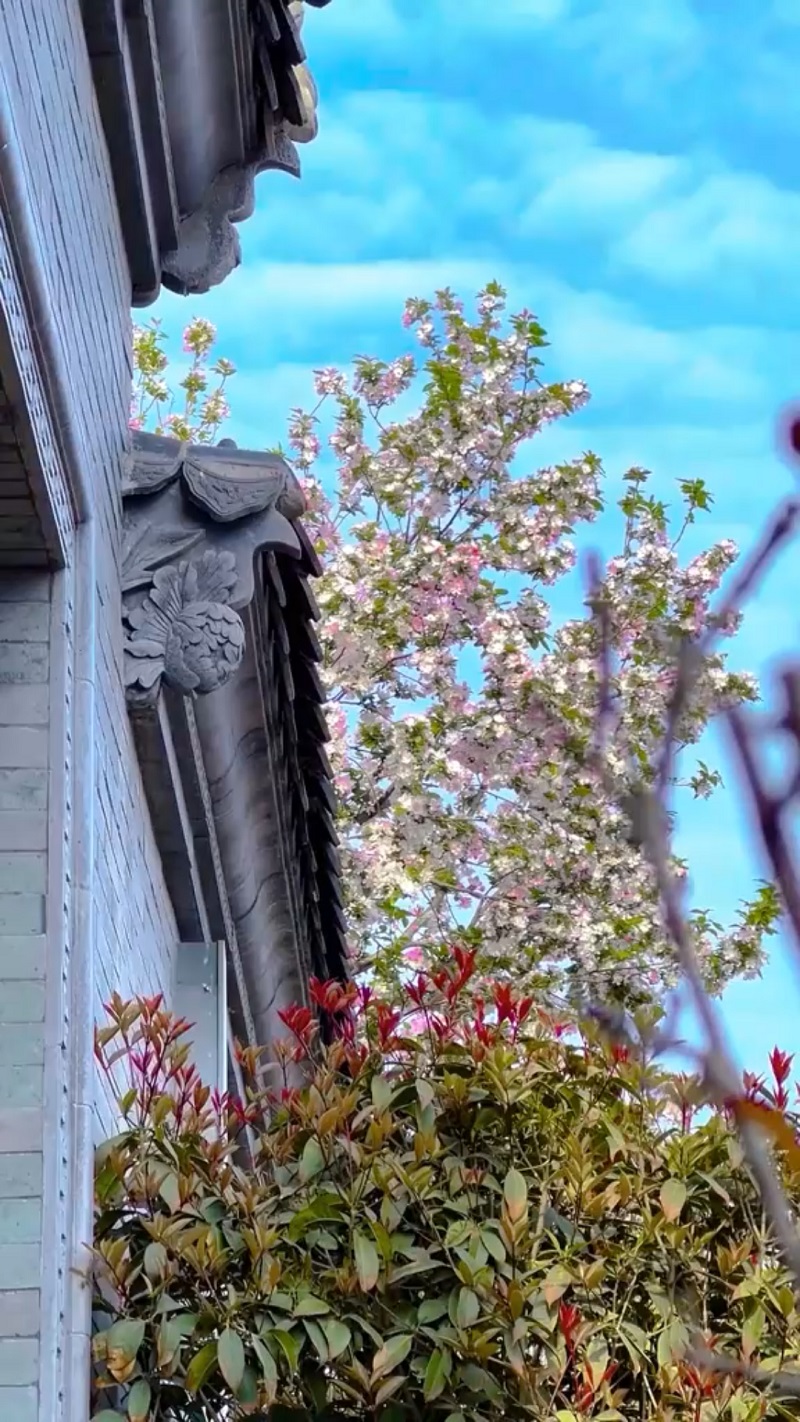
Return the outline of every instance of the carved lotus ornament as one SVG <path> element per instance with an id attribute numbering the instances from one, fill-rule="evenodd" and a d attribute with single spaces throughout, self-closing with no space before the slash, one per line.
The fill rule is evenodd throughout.
<path id="1" fill-rule="evenodd" d="M 136 684 L 145 691 L 152 689 L 161 677 L 170 685 L 188 695 L 207 694 L 225 683 L 239 667 L 244 653 L 245 635 L 241 617 L 228 604 L 237 576 L 233 554 L 209 549 L 196 558 L 155 571 L 152 590 L 139 607 L 128 612 L 126 619 L 130 632 L 125 644 L 130 660 L 126 669 L 126 686 Z"/>
<path id="2" fill-rule="evenodd" d="M 279 551 L 293 558 L 304 556 L 306 539 L 298 519 L 304 507 L 303 492 L 285 462 L 277 455 L 239 449 L 229 440 L 215 447 L 182 444 L 172 438 L 136 432 L 123 487 L 123 530 L 121 560 L 125 638 L 125 684 L 131 705 L 153 705 L 163 682 L 186 695 L 203 696 L 226 684 L 241 665 L 245 652 L 245 625 L 239 612 L 252 602 L 263 573 L 255 574 L 262 553 Z"/>

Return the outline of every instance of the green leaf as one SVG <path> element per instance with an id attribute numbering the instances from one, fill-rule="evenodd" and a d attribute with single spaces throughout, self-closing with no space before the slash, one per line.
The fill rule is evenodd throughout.
<path id="1" fill-rule="evenodd" d="M 165 1320 L 158 1329 L 157 1336 L 157 1359 L 159 1367 L 165 1366 L 172 1362 L 180 1347 L 183 1335 L 174 1318 Z"/>
<path id="2" fill-rule="evenodd" d="M 269 1335 L 275 1339 L 285 1356 L 293 1373 L 297 1370 L 300 1354 L 300 1345 L 297 1339 L 287 1331 L 279 1329 L 273 1329 Z"/>
<path id="3" fill-rule="evenodd" d="M 145 1333 L 145 1321 L 124 1319 L 119 1321 L 112 1326 L 107 1333 L 107 1343 L 108 1351 L 118 1353 L 127 1363 L 135 1359 L 144 1339 Z"/>
<path id="4" fill-rule="evenodd" d="M 491 1229 L 482 1229 L 480 1235 L 481 1241 L 487 1252 L 496 1263 L 504 1263 L 506 1259 L 506 1250 L 500 1238 Z"/>
<path id="5" fill-rule="evenodd" d="M 472 1222 L 468 1219 L 456 1219 L 449 1227 L 446 1233 L 444 1243 L 445 1247 L 449 1249 L 457 1247 L 465 1242 L 472 1232 Z"/>
<path id="6" fill-rule="evenodd" d="M 400 1334 L 389 1338 L 373 1358 L 372 1377 L 373 1382 L 391 1372 L 407 1358 L 413 1343 L 413 1336 L 406 1334 Z"/>
<path id="7" fill-rule="evenodd" d="M 371 1085 L 371 1094 L 374 1107 L 381 1114 L 388 1110 L 393 1096 L 393 1090 L 390 1082 L 384 1076 L 377 1075 L 372 1078 Z"/>
<path id="8" fill-rule="evenodd" d="M 168 1259 L 166 1247 L 161 1242 L 151 1242 L 145 1249 L 143 1258 L 144 1270 L 149 1279 L 155 1281 L 162 1277 L 165 1271 Z"/>
<path id="9" fill-rule="evenodd" d="M 572 1273 L 563 1265 L 557 1263 L 548 1273 L 543 1283 L 543 1293 L 549 1307 L 560 1298 L 572 1282 Z"/>
<path id="10" fill-rule="evenodd" d="M 673 1319 L 659 1336 L 657 1351 L 658 1362 L 660 1366 L 667 1366 L 674 1361 L 679 1360 L 684 1355 L 689 1339 L 688 1331 L 683 1323 L 678 1319 Z"/>
<path id="11" fill-rule="evenodd" d="M 480 1315 L 480 1303 L 476 1294 L 470 1289 L 465 1287 L 460 1290 L 456 1313 L 457 1326 L 461 1329 L 467 1329 L 474 1325 Z"/>
<path id="12" fill-rule="evenodd" d="M 442 1261 L 426 1254 L 423 1258 L 416 1259 L 409 1263 L 393 1269 L 391 1276 L 393 1282 L 398 1282 L 404 1279 L 424 1272 L 428 1272 L 440 1266 Z"/>
<path id="13" fill-rule="evenodd" d="M 310 1137 L 305 1146 L 301 1158 L 299 1168 L 299 1176 L 302 1183 L 307 1183 L 323 1170 L 325 1163 L 324 1156 L 320 1144 L 314 1137 Z"/>
<path id="14" fill-rule="evenodd" d="M 234 1394 L 236 1394 L 241 1384 L 245 1366 L 245 1355 L 243 1343 L 239 1335 L 229 1327 L 224 1329 L 220 1335 L 217 1346 L 220 1371 Z"/>
<path id="15" fill-rule="evenodd" d="M 513 1167 L 506 1176 L 503 1188 L 504 1199 L 509 1218 L 516 1223 L 524 1217 L 527 1208 L 528 1194 L 526 1181 L 520 1172 Z"/>
<path id="16" fill-rule="evenodd" d="M 118 1134 L 102 1142 L 95 1152 L 95 1168 L 98 1169 L 107 1161 L 108 1157 L 128 1142 L 131 1138 L 131 1131 L 129 1130 Z M 111 1413 L 112 1417 L 118 1414 Z"/>
<path id="17" fill-rule="evenodd" d="M 357 1230 L 354 1235 L 354 1251 L 356 1267 L 361 1287 L 364 1292 L 369 1292 L 376 1287 L 380 1271 L 380 1263 L 377 1250 L 372 1240 Z"/>
<path id="18" fill-rule="evenodd" d="M 278 1372 L 277 1365 L 270 1351 L 262 1340 L 256 1335 L 251 1335 L 251 1343 L 255 1354 L 260 1364 L 263 1378 L 267 1383 L 278 1383 Z"/>
<path id="19" fill-rule="evenodd" d="M 326 1337 L 320 1325 L 312 1318 L 303 1319 L 303 1325 L 309 1339 L 319 1358 L 320 1362 L 324 1363 L 329 1360 L 329 1352 Z"/>
<path id="20" fill-rule="evenodd" d="M 756 1349 L 761 1339 L 766 1323 L 766 1315 L 762 1306 L 758 1305 L 745 1321 L 742 1331 L 742 1351 L 748 1359 Z"/>
<path id="21" fill-rule="evenodd" d="M 185 1382 L 188 1391 L 195 1394 L 203 1387 L 216 1368 L 217 1362 L 217 1340 L 212 1340 L 203 1346 L 190 1362 L 186 1372 Z"/>
<path id="22" fill-rule="evenodd" d="M 168 1173 L 164 1178 L 159 1187 L 159 1193 L 169 1209 L 173 1214 L 180 1209 L 181 1203 L 180 1193 L 177 1176 L 173 1173 Z"/>
<path id="23" fill-rule="evenodd" d="M 382 1257 L 387 1264 L 391 1261 L 394 1250 L 391 1235 L 384 1225 L 378 1221 L 369 1221 L 370 1228 Z"/>
<path id="24" fill-rule="evenodd" d="M 430 1107 L 434 1104 L 436 1097 L 435 1090 L 431 1083 L 419 1077 L 416 1083 L 417 1094 L 421 1106 L 424 1110 Z"/>
<path id="25" fill-rule="evenodd" d="M 309 1294 L 304 1296 L 299 1299 L 293 1311 L 295 1317 L 301 1318 L 326 1314 L 330 1312 L 330 1306 L 323 1300 Z"/>
<path id="26" fill-rule="evenodd" d="M 660 1200 L 662 1211 L 668 1221 L 676 1221 L 679 1217 L 686 1201 L 687 1195 L 687 1188 L 683 1181 L 674 1178 L 668 1180 L 662 1185 L 660 1193 Z"/>
<path id="27" fill-rule="evenodd" d="M 376 1408 L 380 1408 L 388 1399 L 399 1391 L 407 1382 L 406 1374 L 399 1374 L 385 1380 L 381 1385 L 375 1396 L 375 1404 Z"/>
<path id="28" fill-rule="evenodd" d="M 452 1368 L 452 1358 L 448 1349 L 437 1349 L 431 1355 L 426 1369 L 423 1387 L 423 1395 L 426 1402 L 431 1402 L 438 1398 L 444 1390 Z"/>
<path id="29" fill-rule="evenodd" d="M 447 1313 L 447 1301 L 440 1299 L 429 1299 L 424 1301 L 419 1305 L 418 1316 L 418 1323 L 422 1326 L 436 1321 L 442 1317 Z"/>
<path id="30" fill-rule="evenodd" d="M 255 1370 L 249 1366 L 245 1366 L 242 1380 L 237 1391 L 237 1400 L 242 1404 L 243 1408 L 251 1412 L 258 1400 L 258 1379 Z"/>
<path id="31" fill-rule="evenodd" d="M 133 1385 L 127 1398 L 127 1412 L 130 1422 L 146 1422 L 149 1416 L 152 1394 L 150 1385 L 145 1379 L 139 1379 Z"/>
<path id="32" fill-rule="evenodd" d="M 180 1330 L 182 1337 L 188 1337 L 194 1331 L 198 1323 L 198 1314 L 185 1312 L 173 1315 L 172 1322 L 176 1328 Z"/>
<path id="33" fill-rule="evenodd" d="M 484 1369 L 473 1363 L 466 1363 L 461 1365 L 459 1372 L 464 1385 L 471 1391 L 482 1395 L 487 1401 L 500 1403 L 502 1396 L 500 1390 L 491 1375 Z"/>
<path id="34" fill-rule="evenodd" d="M 639 1367 L 643 1359 L 647 1357 L 649 1349 L 649 1339 L 646 1331 L 631 1323 L 625 1322 L 619 1324 L 618 1331 L 635 1367 Z"/>
<path id="35" fill-rule="evenodd" d="M 335 1319 L 326 1319 L 321 1326 L 327 1341 L 330 1360 L 334 1360 L 347 1350 L 352 1340 L 352 1334 L 349 1326 Z"/>

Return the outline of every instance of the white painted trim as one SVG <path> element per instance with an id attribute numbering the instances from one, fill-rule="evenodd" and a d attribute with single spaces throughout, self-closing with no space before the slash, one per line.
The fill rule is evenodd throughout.
<path id="1" fill-rule="evenodd" d="M 77 530 L 74 562 L 52 577 L 50 652 L 50 738 L 44 1136 L 44 1172 L 40 1382 L 40 1422 L 85 1422 L 89 1414 L 91 1339 L 91 1245 L 93 1230 L 94 1153 L 93 1124 L 95 1069 L 93 1052 L 94 900 L 95 836 L 95 715 L 96 605 L 95 524 L 87 523 Z"/>
<path id="2" fill-rule="evenodd" d="M 92 1288 L 86 1277 L 92 1265 L 94 1190 L 94 1153 L 93 1114 L 96 1078 L 94 1051 L 94 979 L 96 932 L 95 886 L 96 714 L 97 601 L 96 580 L 96 524 L 91 520 L 78 528 L 76 540 L 75 657 L 75 689 L 72 726 L 73 740 L 72 815 L 74 827 L 70 872 L 73 885 L 72 914 L 73 940 L 70 1005 L 72 1024 L 71 1075 L 70 1079 L 72 1208 L 66 1248 L 69 1270 L 69 1288 L 66 1321 L 67 1376 L 63 1422 L 83 1422 L 88 1417 L 91 1368 Z"/>
<path id="3" fill-rule="evenodd" d="M 72 1049 L 70 983 L 72 936 L 71 871 L 72 841 L 71 809 L 73 769 L 72 745 L 74 698 L 74 567 L 69 565 L 51 577 L 49 670 L 48 879 L 46 933 L 44 1089 L 43 1116 L 43 1175 L 39 1388 L 39 1420 L 64 1416 L 65 1334 L 68 1258 L 64 1242 L 69 1231 L 71 1200 L 74 1188 L 71 1166 L 70 1058 Z"/>
<path id="4" fill-rule="evenodd" d="M 229 1032 L 227 977 L 227 953 L 224 941 L 218 941 L 217 946 L 217 1037 L 218 1087 L 221 1092 L 226 1092 L 228 1084 Z"/>
<path id="5" fill-rule="evenodd" d="M 17 126 L 8 86 L 0 66 L 0 257 L 0 293 L 8 322 L 10 339 L 32 429 L 40 468 L 30 471 L 51 513 L 51 551 L 57 562 L 66 562 L 76 523 L 91 518 L 92 501 L 87 475 L 79 454 L 80 443 L 72 408 L 70 375 L 54 324 L 52 296 L 47 287 L 43 243 L 52 240 L 51 234 L 39 231 L 32 219 L 28 196 L 31 186 L 25 155 L 26 146 Z"/>

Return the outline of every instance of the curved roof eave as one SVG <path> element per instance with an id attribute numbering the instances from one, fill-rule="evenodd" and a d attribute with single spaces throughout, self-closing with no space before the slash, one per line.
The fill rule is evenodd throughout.
<path id="1" fill-rule="evenodd" d="M 302 0 L 132 0 L 123 7 L 113 0 L 83 0 L 84 26 L 107 143 L 131 275 L 133 305 L 142 307 L 155 301 L 163 284 L 182 294 L 199 294 L 222 281 L 241 261 L 236 225 L 253 213 L 255 176 L 266 168 L 300 174 L 296 144 L 309 141 L 316 134 L 316 94 L 301 39 Z M 318 9 L 330 0 L 305 0 Z"/>

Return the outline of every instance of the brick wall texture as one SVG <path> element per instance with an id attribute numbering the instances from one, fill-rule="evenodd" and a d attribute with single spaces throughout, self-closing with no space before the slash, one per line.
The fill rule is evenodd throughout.
<path id="1" fill-rule="evenodd" d="M 50 574 L 0 574 L 0 1417 L 26 1422 L 36 1418 L 38 1370 L 43 1170 L 43 1097 L 46 948 L 47 843 L 48 838 Z"/>
<path id="2" fill-rule="evenodd" d="M 0 4 L 0 74 L 25 175 L 28 202 L 41 243 L 40 260 L 58 339 L 69 374 L 70 415 L 91 497 L 96 528 L 95 897 L 94 1016 L 110 992 L 156 991 L 170 984 L 176 931 L 149 820 L 126 712 L 121 676 L 122 643 L 119 576 L 121 462 L 125 451 L 131 383 L 129 281 L 80 19 L 79 0 L 26 0 L 26 4 Z M 48 924 L 58 918 L 59 903 L 47 901 L 48 794 L 54 767 L 48 765 L 48 681 L 52 638 L 71 637 L 71 630 L 57 622 L 50 629 L 51 575 L 4 569 L 0 548 L 0 1418 L 13 1422 L 56 1422 L 39 1414 L 42 1161 L 42 1087 L 46 978 L 61 967 L 48 950 Z M 112 1128 L 112 1105 L 98 1082 L 95 1107 L 97 1133 Z"/>

